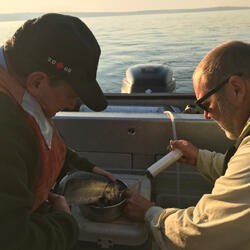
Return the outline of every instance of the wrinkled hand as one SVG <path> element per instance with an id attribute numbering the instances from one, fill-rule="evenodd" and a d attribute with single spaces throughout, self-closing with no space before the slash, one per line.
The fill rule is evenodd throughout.
<path id="1" fill-rule="evenodd" d="M 154 203 L 150 202 L 150 201 L 139 194 L 134 192 L 128 191 L 127 190 L 125 194 L 127 198 L 127 204 L 125 208 L 124 207 L 124 212 L 127 217 L 133 221 L 140 222 L 144 222 L 144 217 L 146 212 L 150 207 L 154 206 Z"/>
<path id="2" fill-rule="evenodd" d="M 115 180 L 116 182 L 116 180 L 111 173 L 100 168 L 96 167 L 94 167 L 92 171 L 94 173 L 99 174 L 106 177 L 110 180 L 114 182 Z"/>
<path id="3" fill-rule="evenodd" d="M 48 196 L 48 201 L 50 202 L 52 209 L 52 210 L 57 211 L 61 211 L 65 212 L 69 214 L 71 214 L 71 211 L 67 202 L 64 196 L 63 196 L 53 193 L 50 192 Z"/>
<path id="4" fill-rule="evenodd" d="M 197 162 L 198 152 L 198 148 L 194 146 L 194 145 L 187 141 L 183 140 L 170 140 L 170 146 L 171 150 L 177 149 L 181 150 L 183 154 L 179 161 L 180 162 L 186 163 L 191 165 L 196 166 Z"/>

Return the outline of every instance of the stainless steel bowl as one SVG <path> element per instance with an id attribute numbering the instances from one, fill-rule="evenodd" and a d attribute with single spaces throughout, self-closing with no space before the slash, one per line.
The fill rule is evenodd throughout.
<path id="1" fill-rule="evenodd" d="M 91 220 L 101 222 L 109 222 L 114 220 L 118 218 L 123 214 L 123 210 L 125 206 L 127 201 L 123 193 L 120 201 L 116 204 L 108 206 L 92 205 L 81 205 L 79 206 L 81 211 L 84 216 L 85 217 Z M 120 185 L 122 189 L 126 189 L 128 187 L 125 183 L 120 180 L 116 180 L 116 182 Z"/>
<path id="2" fill-rule="evenodd" d="M 78 205 L 84 217 L 94 221 L 105 222 L 111 221 L 116 219 L 123 214 L 123 209 L 126 204 L 126 199 L 123 191 L 127 189 L 127 185 L 123 182 L 121 180 L 117 179 L 115 183 L 110 182 L 106 177 L 99 175 L 82 171 L 77 171 L 64 177 L 59 184 L 57 192 L 62 195 L 64 195 L 69 204 Z M 103 197 L 108 198 L 112 197 L 117 197 L 111 202 L 102 202 Z M 114 196 L 112 192 L 108 193 L 111 189 L 109 188 L 113 185 L 115 185 L 117 191 Z"/>

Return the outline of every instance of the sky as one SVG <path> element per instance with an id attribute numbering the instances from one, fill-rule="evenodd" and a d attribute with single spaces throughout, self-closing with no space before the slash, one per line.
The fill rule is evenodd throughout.
<path id="1" fill-rule="evenodd" d="M 36 1 L 32 0 L 8 0 L 6 1 L 2 1 L 0 7 L 0 13 L 6 13 L 29 12 L 121 12 L 132 11 L 153 10 L 176 9 L 182 9 L 205 8 L 223 6 L 250 6 L 250 0 L 67 0 L 40 0 Z"/>

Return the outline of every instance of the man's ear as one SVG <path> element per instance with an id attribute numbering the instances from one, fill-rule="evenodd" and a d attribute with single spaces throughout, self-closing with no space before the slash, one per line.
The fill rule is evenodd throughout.
<path id="1" fill-rule="evenodd" d="M 34 72 L 30 74 L 29 74 L 27 78 L 26 79 L 26 83 L 25 81 L 27 91 L 32 95 L 35 97 L 40 94 L 41 94 L 42 90 L 45 86 L 45 85 L 49 84 L 49 80 L 47 74 L 43 72 Z"/>
<path id="2" fill-rule="evenodd" d="M 233 75 L 229 80 L 229 84 L 231 93 L 232 101 L 236 102 L 236 103 L 241 105 L 244 101 L 246 97 L 247 94 L 246 83 L 245 79 L 243 77 L 235 75 Z"/>

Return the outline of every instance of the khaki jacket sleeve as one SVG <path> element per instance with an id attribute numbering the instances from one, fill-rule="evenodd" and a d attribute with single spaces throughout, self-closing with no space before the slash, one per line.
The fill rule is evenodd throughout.
<path id="1" fill-rule="evenodd" d="M 196 169 L 199 173 L 202 176 L 207 180 L 212 183 L 214 183 L 216 179 L 222 175 L 223 173 L 224 160 L 225 156 L 224 154 L 213 152 L 206 150 L 199 150 L 198 158 L 197 161 L 197 165 Z"/>
<path id="2" fill-rule="evenodd" d="M 189 207 L 185 209 L 170 208 L 164 209 L 157 207 L 152 207 L 146 212 L 145 219 L 150 227 L 156 241 L 160 248 L 170 250 L 175 249 L 198 250 L 223 250 L 225 249 L 250 250 L 250 226 L 249 228 L 250 217 L 250 137 L 246 137 L 243 141 L 236 153 L 229 161 L 228 168 L 224 176 L 217 178 L 212 193 L 203 195 L 195 207 Z"/>

